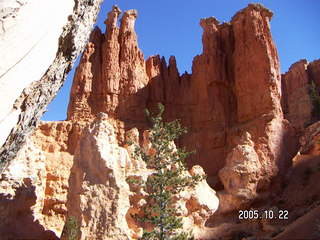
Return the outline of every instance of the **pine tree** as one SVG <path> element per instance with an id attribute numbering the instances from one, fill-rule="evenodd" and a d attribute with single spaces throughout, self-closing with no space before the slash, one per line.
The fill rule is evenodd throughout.
<path id="1" fill-rule="evenodd" d="M 161 104 L 158 105 L 159 114 L 153 117 L 147 109 L 146 114 L 151 122 L 152 127 L 149 131 L 149 139 L 153 150 L 153 154 L 148 154 L 146 149 L 143 148 L 131 141 L 128 144 L 135 144 L 134 158 L 140 158 L 147 163 L 148 168 L 152 169 L 153 172 L 146 182 L 139 182 L 149 194 L 148 204 L 144 209 L 144 216 L 137 220 L 151 223 L 154 228 L 151 232 L 144 231 L 143 235 L 140 239 L 164 240 L 169 239 L 180 240 L 191 239 L 190 234 L 182 231 L 182 218 L 176 215 L 178 210 L 174 205 L 175 202 L 174 197 L 187 187 L 193 187 L 204 178 L 199 175 L 190 176 L 189 174 L 185 174 L 188 169 L 184 160 L 194 152 L 187 152 L 185 148 L 181 149 L 175 147 L 174 142 L 181 134 L 186 133 L 186 128 L 182 128 L 179 119 L 165 124 L 162 119 L 162 115 L 164 111 L 164 106 Z"/>
<path id="2" fill-rule="evenodd" d="M 59 239 L 68 240 L 77 240 L 78 238 L 78 231 L 79 233 L 78 225 L 78 221 L 76 217 L 70 216 L 68 217 L 63 229 L 61 238 Z"/>

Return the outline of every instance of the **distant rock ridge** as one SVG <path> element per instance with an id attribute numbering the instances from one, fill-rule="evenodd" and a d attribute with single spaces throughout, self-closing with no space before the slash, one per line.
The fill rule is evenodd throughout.
<path id="1" fill-rule="evenodd" d="M 304 59 L 303 59 L 293 64 L 292 64 L 288 71 L 282 75 L 282 106 L 285 116 L 295 128 L 297 132 L 301 134 L 307 126 L 313 123 L 319 119 L 320 115 L 320 109 L 315 109 L 314 103 L 315 99 L 312 99 L 312 91 L 317 92 L 319 97 L 320 87 L 320 59 L 309 63 Z M 320 99 L 318 99 L 319 105 L 320 103 Z"/>

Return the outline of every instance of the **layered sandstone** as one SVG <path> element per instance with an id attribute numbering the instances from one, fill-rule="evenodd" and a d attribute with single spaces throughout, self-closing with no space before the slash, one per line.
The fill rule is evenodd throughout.
<path id="1" fill-rule="evenodd" d="M 0 173 L 9 165 L 27 138 L 31 134 L 49 102 L 52 100 L 62 85 L 67 74 L 71 69 L 77 57 L 84 47 L 99 10 L 101 0 L 88 1 L 72 0 L 45 1 L 41 0 L 23 1 L 17 1 L 3 0 L 1 4 L 0 19 L 1 23 L 0 34 L 0 101 L 1 105 L 0 114 Z"/>

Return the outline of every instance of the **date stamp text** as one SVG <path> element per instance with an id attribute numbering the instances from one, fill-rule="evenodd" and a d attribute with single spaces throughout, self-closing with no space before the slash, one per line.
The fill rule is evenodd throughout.
<path id="1" fill-rule="evenodd" d="M 288 220 L 289 218 L 289 211 L 287 210 L 279 210 L 275 211 L 271 209 L 269 210 L 260 211 L 258 210 L 239 210 L 238 219 L 241 220 L 245 220 L 260 219 L 264 218 L 265 219 L 270 219 Z"/>

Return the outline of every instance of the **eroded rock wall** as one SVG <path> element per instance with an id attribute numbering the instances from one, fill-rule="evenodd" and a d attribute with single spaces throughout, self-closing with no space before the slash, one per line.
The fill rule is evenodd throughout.
<path id="1" fill-rule="evenodd" d="M 143 207 L 147 202 L 148 193 L 138 187 L 130 185 L 126 180 L 129 176 L 146 180 L 152 172 L 141 159 L 130 158 L 129 153 L 133 152 L 132 146 L 120 147 L 116 134 L 117 123 L 103 113 L 99 113 L 97 117 L 84 131 L 74 156 L 74 160 L 70 175 L 68 196 L 67 201 L 68 215 L 76 217 L 79 223 L 79 231 L 80 239 L 86 239 L 90 238 L 99 239 L 135 239 L 142 234 L 142 224 L 131 216 L 132 213 L 141 212 Z M 209 187 L 206 181 L 202 181 L 194 188 L 190 188 L 180 194 L 179 198 L 180 215 L 184 217 L 183 225 L 186 231 L 194 229 L 204 229 L 206 220 L 217 210 L 219 201 L 214 190 Z M 136 128 L 129 131 L 127 135 L 133 136 L 135 140 L 139 141 L 139 132 Z M 203 169 L 199 166 L 195 166 L 190 173 L 204 174 Z M 144 146 L 150 146 L 150 142 L 143 142 Z M 143 136 L 147 136 L 146 132 Z"/>
<path id="2" fill-rule="evenodd" d="M 0 173 L 5 169 L 16 155 L 27 138 L 34 129 L 45 108 L 55 95 L 62 85 L 67 74 L 71 69 L 76 59 L 86 44 L 87 38 L 96 19 L 102 0 L 92 0 L 44 1 L 40 0 L 24 1 L 10 1 L 6 0 L 1 2 L 1 8 L 0 49 L 1 58 L 0 63 L 0 101 L 1 105 L 0 116 Z"/>
<path id="3" fill-rule="evenodd" d="M 51 123 L 42 123 L 37 130 L 27 142 L 21 150 L 15 160 L 1 176 L 0 187 L 0 203 L 1 215 L 0 234 L 3 239 L 59 239 L 64 226 L 65 216 L 67 212 L 66 201 L 69 188 L 69 182 L 70 170 L 73 164 L 73 149 L 70 148 L 72 139 L 79 141 L 78 137 L 73 132 L 80 133 L 83 126 L 69 122 L 55 122 Z"/>
<path id="4" fill-rule="evenodd" d="M 319 96 L 320 88 L 320 60 L 316 60 L 310 63 L 306 62 L 308 61 L 304 59 L 295 63 L 290 67 L 289 71 L 282 75 L 282 93 L 283 91 L 282 105 L 285 116 L 295 128 L 300 135 L 307 126 L 313 123 L 319 119 L 319 106 L 320 100 L 315 98 Z"/>
<path id="5" fill-rule="evenodd" d="M 70 186 L 68 194 L 68 215 L 75 217 L 79 222 L 79 230 L 80 239 L 130 239 L 130 231 L 127 224 L 126 215 L 130 207 L 129 197 L 130 195 L 129 187 L 126 181 L 126 172 L 130 163 L 130 159 L 127 151 L 123 148 L 119 147 L 114 131 L 114 127 L 108 122 L 108 118 L 101 113 L 98 119 L 85 129 L 74 156 L 74 163 L 71 170 L 70 180 L 69 182 Z"/>
<path id="6" fill-rule="evenodd" d="M 75 217 L 78 222 L 80 239 L 92 238 L 97 239 L 128 239 L 137 238 L 142 232 L 141 224 L 131 217 L 130 213 L 140 212 L 146 201 L 147 194 L 143 194 L 126 182 L 127 177 L 132 176 L 140 178 L 147 178 L 151 173 L 142 160 L 135 160 L 129 157 L 133 150 L 130 146 L 120 147 L 116 134 L 117 122 L 100 112 L 97 117 L 92 123 L 67 121 L 57 122 L 42 122 L 40 126 L 20 152 L 17 158 L 2 175 L 0 183 L 0 205 L 1 215 L 0 234 L 3 239 L 60 239 L 68 239 L 67 235 L 63 235 L 63 230 L 69 216 Z M 219 201 L 214 190 L 210 188 L 206 181 L 202 181 L 193 189 L 189 189 L 181 194 L 179 202 L 182 208 L 181 213 L 184 217 L 184 227 L 188 232 L 192 229 L 203 230 L 206 220 L 217 210 Z M 139 142 L 139 133 L 138 129 L 132 129 L 127 134 L 133 135 L 135 140 Z M 200 166 L 195 166 L 191 172 L 204 173 Z"/>

